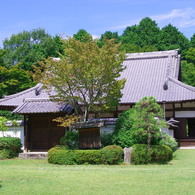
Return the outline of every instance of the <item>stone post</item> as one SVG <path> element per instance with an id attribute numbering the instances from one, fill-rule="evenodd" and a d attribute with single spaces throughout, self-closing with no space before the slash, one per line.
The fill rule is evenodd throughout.
<path id="1" fill-rule="evenodd" d="M 124 150 L 124 161 L 126 164 L 130 164 L 131 162 L 131 152 L 133 148 L 132 147 L 128 148 L 125 147 Z"/>

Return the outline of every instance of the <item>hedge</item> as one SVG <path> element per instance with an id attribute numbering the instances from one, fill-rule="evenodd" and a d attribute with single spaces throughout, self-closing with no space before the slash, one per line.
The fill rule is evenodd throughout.
<path id="1" fill-rule="evenodd" d="M 4 155 L 5 158 L 12 158 L 17 157 L 20 152 L 22 152 L 21 148 L 22 146 L 20 139 L 15 137 L 0 137 L 0 155 L 2 160 Z"/>
<path id="2" fill-rule="evenodd" d="M 123 149 L 122 148 L 118 146 L 114 146 L 106 147 L 101 150 L 71 150 L 63 149 L 58 146 L 53 148 L 48 151 L 48 162 L 54 164 L 66 165 L 83 164 L 118 164 L 121 162 L 122 162 L 123 153 Z"/>
<path id="3" fill-rule="evenodd" d="M 134 164 L 147 164 L 152 163 L 161 164 L 169 162 L 173 157 L 173 153 L 171 148 L 169 146 L 163 145 L 152 145 L 149 151 L 147 149 L 147 145 L 145 144 L 136 144 L 138 145 L 134 145 L 133 148 L 131 156 L 131 162 Z"/>

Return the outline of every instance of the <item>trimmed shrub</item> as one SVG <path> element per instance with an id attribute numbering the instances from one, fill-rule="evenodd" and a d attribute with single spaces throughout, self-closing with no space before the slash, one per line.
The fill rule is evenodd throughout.
<path id="1" fill-rule="evenodd" d="M 9 150 L 9 158 L 12 158 L 18 156 L 18 155 L 21 151 L 22 144 L 21 143 L 20 139 L 15 137 L 1 137 L 0 140 L 0 150 L 7 149 L 5 150 Z"/>
<path id="2" fill-rule="evenodd" d="M 74 150 L 66 150 L 53 148 L 48 151 L 48 162 L 53 164 L 68 165 L 72 165 L 76 164 L 76 156 Z"/>
<path id="3" fill-rule="evenodd" d="M 176 138 L 174 138 L 171 136 L 167 134 L 163 134 L 163 136 L 166 138 L 162 139 L 161 140 L 159 144 L 161 145 L 165 145 L 170 147 L 173 151 L 174 153 L 178 148 L 178 144 L 175 139 Z"/>
<path id="4" fill-rule="evenodd" d="M 101 151 L 102 159 L 102 163 L 105 164 L 120 164 L 123 160 L 123 153 L 124 155 L 123 149 L 119 146 L 115 145 L 112 145 L 104 147 Z"/>
<path id="5" fill-rule="evenodd" d="M 99 150 L 75 150 L 76 158 L 76 163 L 79 164 L 101 164 L 101 151 Z"/>
<path id="6" fill-rule="evenodd" d="M 131 159 L 132 163 L 137 164 L 143 164 L 156 163 L 160 164 L 165 163 L 171 160 L 173 156 L 173 154 L 172 150 L 169 146 L 161 145 L 152 145 L 149 151 L 147 149 L 147 145 L 145 144 L 138 144 L 133 146 L 133 150 L 131 154 Z"/>
<path id="7" fill-rule="evenodd" d="M 101 154 L 100 150 L 67 150 L 57 146 L 58 147 L 51 148 L 48 152 L 48 162 L 54 164 L 58 164 L 62 165 L 62 164 L 66 165 L 83 164 L 101 164 Z"/>
<path id="8" fill-rule="evenodd" d="M 70 150 L 64 149 L 59 146 L 52 148 L 48 151 L 48 162 L 54 164 L 66 165 L 85 164 L 118 164 L 122 162 L 123 158 L 123 149 L 119 146 L 112 145 L 106 147 L 101 150 Z"/>
<path id="9" fill-rule="evenodd" d="M 133 146 L 133 149 L 131 155 L 131 161 L 132 163 L 137 165 L 138 164 L 146 164 L 151 163 L 151 155 L 150 151 L 147 151 L 147 145 L 145 144 L 137 144 Z"/>
<path id="10" fill-rule="evenodd" d="M 6 149 L 2 149 L 4 150 L 0 150 L 0 160 L 2 160 L 10 158 L 10 151 Z"/>
<path id="11" fill-rule="evenodd" d="M 153 145 L 152 148 L 151 155 L 152 159 L 152 163 L 165 163 L 169 161 L 173 158 L 173 153 L 172 149 L 168 146 L 164 145 L 160 146 L 162 145 Z"/>

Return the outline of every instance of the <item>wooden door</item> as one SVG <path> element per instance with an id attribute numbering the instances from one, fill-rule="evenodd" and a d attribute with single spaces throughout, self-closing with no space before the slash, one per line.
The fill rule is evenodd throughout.
<path id="1" fill-rule="evenodd" d="M 29 149 L 32 150 L 43 150 L 41 149 L 47 150 L 59 144 L 59 141 L 62 136 L 64 136 L 65 132 L 65 128 L 63 127 L 59 127 L 56 122 L 53 121 L 54 117 L 55 118 L 57 117 L 46 115 L 42 115 L 37 116 L 32 116 L 29 118 L 29 122 L 30 126 L 28 129 L 29 137 Z"/>
<path id="2" fill-rule="evenodd" d="M 79 129 L 79 147 L 82 148 L 86 148 L 84 149 L 91 148 L 100 148 L 101 146 L 100 132 L 100 128 L 86 128 L 84 129 Z"/>
<path id="3" fill-rule="evenodd" d="M 190 118 L 192 119 L 188 119 L 188 129 L 189 137 L 195 138 L 195 118 Z"/>

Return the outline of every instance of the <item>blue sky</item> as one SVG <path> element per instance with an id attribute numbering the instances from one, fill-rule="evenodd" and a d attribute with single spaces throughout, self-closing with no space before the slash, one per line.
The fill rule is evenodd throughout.
<path id="1" fill-rule="evenodd" d="M 44 28 L 49 34 L 54 35 L 58 34 L 66 36 L 70 36 L 76 33 L 80 29 L 85 29 L 96 38 L 106 31 L 117 31 L 120 35 L 128 25 L 133 25 L 139 23 L 140 20 L 145 17 L 150 17 L 157 22 L 158 26 L 162 27 L 170 23 L 178 28 L 183 34 L 189 38 L 195 33 L 195 0 L 76 0 L 6 0 L 1 2 L 0 21 L 0 46 L 2 46 L 2 42 L 5 38 L 9 38 L 12 34 L 16 34 L 24 30 L 30 30 L 38 28 Z"/>

